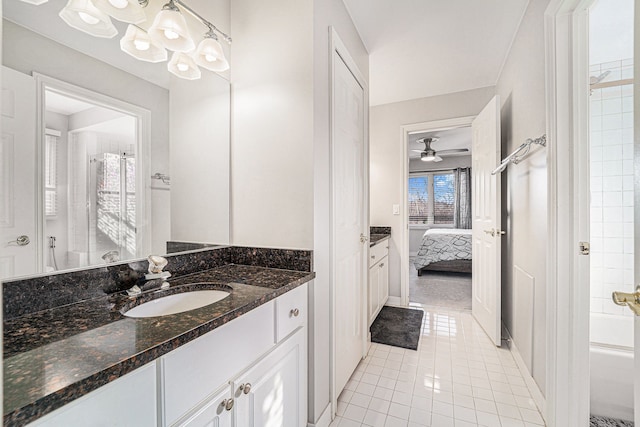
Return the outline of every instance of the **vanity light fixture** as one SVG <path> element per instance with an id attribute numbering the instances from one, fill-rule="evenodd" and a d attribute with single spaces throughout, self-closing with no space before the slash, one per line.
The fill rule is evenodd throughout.
<path id="1" fill-rule="evenodd" d="M 149 36 L 158 41 L 166 48 L 178 52 L 187 52 L 195 49 L 195 44 L 188 32 L 188 28 L 184 17 L 174 2 L 174 0 L 170 0 L 156 16 L 153 23 L 148 31 Z"/>
<path id="2" fill-rule="evenodd" d="M 198 65 L 211 71 L 218 72 L 227 70 L 230 66 L 224 56 L 224 53 L 216 35 L 212 28 L 205 35 L 203 40 L 199 44 L 194 54 L 194 60 Z"/>
<path id="3" fill-rule="evenodd" d="M 166 49 L 161 44 L 154 40 L 142 29 L 134 25 L 130 24 L 128 27 L 124 37 L 120 41 L 120 46 L 123 51 L 137 59 L 148 62 L 154 63 L 166 61 L 168 57 Z"/>
<path id="4" fill-rule="evenodd" d="M 135 24 L 143 22 L 147 19 L 142 7 L 139 5 L 137 0 L 93 0 L 95 7 L 114 18 L 120 21 Z"/>
<path id="5" fill-rule="evenodd" d="M 117 30 L 111 21 L 109 16 L 95 7 L 91 0 L 69 0 L 66 6 L 60 11 L 59 16 L 70 26 L 93 36 L 103 38 L 112 38 L 117 34 Z"/>
<path id="6" fill-rule="evenodd" d="M 170 72 L 178 77 L 189 80 L 195 80 L 201 78 L 201 72 L 191 56 L 182 52 L 174 52 L 171 59 L 168 64 L 168 70 Z"/>

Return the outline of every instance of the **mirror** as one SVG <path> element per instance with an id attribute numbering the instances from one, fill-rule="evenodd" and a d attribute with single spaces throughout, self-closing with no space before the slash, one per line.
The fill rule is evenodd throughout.
<path id="1" fill-rule="evenodd" d="M 121 51 L 120 40 L 127 31 L 128 24 L 111 19 L 119 34 L 112 38 L 98 38 L 70 27 L 58 15 L 67 0 L 50 0 L 38 5 L 16 0 L 3 0 L 2 45 L 2 143 L 0 147 L 1 198 L 0 225 L 2 252 L 0 256 L 0 279 L 73 269 L 143 258 L 150 254 L 162 254 L 229 244 L 230 88 L 227 71 L 217 73 L 202 68 L 200 78 L 194 81 L 179 78 L 169 72 L 166 61 L 158 63 L 143 62 Z M 186 0 L 187 5 L 226 33 L 229 25 L 229 0 Z M 198 19 L 183 11 L 190 34 L 197 45 L 208 29 Z M 138 26 L 146 30 L 164 4 L 163 0 L 151 0 L 143 10 L 147 19 Z M 227 58 L 230 46 L 222 43 Z"/>

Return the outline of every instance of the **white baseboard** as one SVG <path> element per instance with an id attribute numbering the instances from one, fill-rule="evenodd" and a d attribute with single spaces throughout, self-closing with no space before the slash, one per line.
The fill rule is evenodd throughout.
<path id="1" fill-rule="evenodd" d="M 330 424 L 332 420 L 332 418 L 331 403 L 329 403 L 322 413 L 318 420 L 317 420 L 314 425 L 313 423 L 309 423 L 308 422 L 307 427 L 329 427 Z"/>
<path id="2" fill-rule="evenodd" d="M 401 297 L 393 296 L 389 296 L 387 301 L 385 305 L 392 306 L 403 306 L 401 302 Z"/>
<path id="3" fill-rule="evenodd" d="M 506 333 L 510 343 L 510 350 L 514 359 L 532 397 L 541 415 L 546 423 L 546 400 L 534 379 L 533 378 L 516 346 L 514 341 L 506 327 L 503 326 L 503 332 Z"/>

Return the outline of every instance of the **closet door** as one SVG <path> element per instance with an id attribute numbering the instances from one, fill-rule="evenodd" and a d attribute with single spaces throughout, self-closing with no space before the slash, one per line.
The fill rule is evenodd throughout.
<path id="1" fill-rule="evenodd" d="M 367 200 L 365 194 L 366 185 L 365 170 L 365 100 L 364 91 L 339 54 L 334 50 L 332 89 L 332 128 L 333 230 L 334 301 L 335 321 L 335 390 L 336 396 L 341 392 L 363 356 L 366 331 L 366 272 L 362 269 L 368 267 L 364 262 L 368 246 L 365 216 Z"/>

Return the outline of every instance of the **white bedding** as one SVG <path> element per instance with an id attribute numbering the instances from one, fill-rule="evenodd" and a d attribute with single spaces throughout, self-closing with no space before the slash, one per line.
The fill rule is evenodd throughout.
<path id="1" fill-rule="evenodd" d="M 441 261 L 460 260 L 472 260 L 472 229 L 429 229 L 423 235 L 422 242 L 413 265 L 419 270 L 433 263 Z"/>

